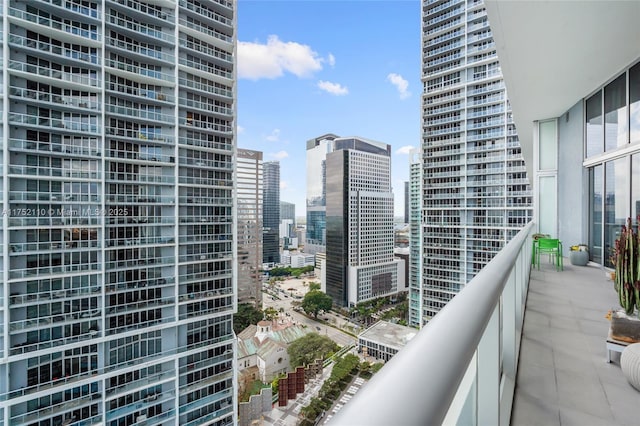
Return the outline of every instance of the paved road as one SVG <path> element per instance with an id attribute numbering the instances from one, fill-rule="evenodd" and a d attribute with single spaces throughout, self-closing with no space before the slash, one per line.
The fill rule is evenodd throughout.
<path id="1" fill-rule="evenodd" d="M 281 292 L 274 301 L 270 293 L 263 293 L 263 308 L 272 307 L 278 311 L 282 308 L 285 315 L 288 313 L 298 323 L 307 325 L 319 333 L 326 335 L 341 346 L 351 345 L 356 343 L 356 338 L 349 334 L 335 327 L 328 325 L 323 321 L 317 321 L 293 310 L 291 302 L 295 300 L 291 296 L 285 297 Z M 333 325 L 337 325 L 342 326 L 346 321 L 332 314 L 323 314 L 321 318 L 329 318 L 329 322 Z"/>

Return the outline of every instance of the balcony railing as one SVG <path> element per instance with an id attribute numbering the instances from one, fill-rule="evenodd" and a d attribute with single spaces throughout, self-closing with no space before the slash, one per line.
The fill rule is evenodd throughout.
<path id="1" fill-rule="evenodd" d="M 530 235 L 534 224 L 529 223 L 484 267 L 460 293 L 456 296 L 399 352 L 332 418 L 330 425 L 449 424 L 508 425 L 510 420 L 523 320 L 523 316 L 530 271 L 531 257 Z"/>

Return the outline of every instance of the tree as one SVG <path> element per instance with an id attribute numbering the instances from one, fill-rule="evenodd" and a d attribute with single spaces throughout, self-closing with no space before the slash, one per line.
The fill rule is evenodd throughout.
<path id="1" fill-rule="evenodd" d="M 319 290 L 321 289 L 321 285 L 319 283 L 315 282 L 310 282 L 309 285 L 309 291 Z"/>
<path id="2" fill-rule="evenodd" d="M 238 311 L 233 317 L 233 328 L 235 333 L 238 334 L 247 327 L 252 324 L 256 324 L 263 319 L 263 314 L 260 310 L 255 308 L 253 304 L 238 304 Z"/>
<path id="3" fill-rule="evenodd" d="M 264 309 L 264 317 L 265 319 L 270 321 L 274 319 L 278 316 L 278 312 L 275 308 L 271 307 L 266 307 L 268 308 Z"/>
<path id="4" fill-rule="evenodd" d="M 301 306 L 305 312 L 309 315 L 313 314 L 316 319 L 320 310 L 329 311 L 333 305 L 333 301 L 331 297 L 322 292 L 318 290 L 308 291 L 304 297 Z"/>
<path id="5" fill-rule="evenodd" d="M 337 351 L 339 347 L 336 343 L 326 336 L 315 333 L 310 333 L 292 342 L 289 346 L 287 350 L 290 359 L 290 363 L 293 368 L 300 366 L 305 366 L 310 364 L 317 359 L 325 359 L 328 355 Z"/>

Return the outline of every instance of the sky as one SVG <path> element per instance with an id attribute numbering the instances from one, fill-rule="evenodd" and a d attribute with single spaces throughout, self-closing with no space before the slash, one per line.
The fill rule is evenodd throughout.
<path id="1" fill-rule="evenodd" d="M 390 144 L 392 153 L 392 180 L 396 216 L 404 215 L 404 183 L 409 177 L 409 149 L 420 145 L 421 51 L 420 0 L 291 0 L 283 1 L 261 0 L 237 0 L 238 57 L 237 82 L 238 147 L 264 152 L 264 161 L 279 161 L 281 177 L 280 200 L 296 203 L 296 216 L 305 216 L 306 178 L 306 141 L 329 132 L 342 137 L 357 136 Z"/>

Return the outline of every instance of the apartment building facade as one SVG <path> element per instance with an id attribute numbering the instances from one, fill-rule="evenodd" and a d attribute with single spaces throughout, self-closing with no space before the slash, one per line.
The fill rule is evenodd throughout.
<path id="1" fill-rule="evenodd" d="M 497 56 L 491 30 L 482 0 L 423 0 L 422 5 L 423 112 L 422 127 L 422 216 L 421 220 L 422 272 L 421 283 L 412 286 L 420 289 L 411 301 L 413 308 L 410 320 L 412 324 L 426 323 L 463 287 L 532 216 L 531 191 Z"/>
<path id="2" fill-rule="evenodd" d="M 0 425 L 124 424 L 234 424 L 236 419 L 234 337 L 231 318 L 235 308 L 235 233 L 234 202 L 236 2 L 221 0 L 138 1 L 134 0 L 48 0 L 29 2 L 5 0 L 2 4 L 1 134 L 3 223 L 0 244 Z"/>
<path id="3" fill-rule="evenodd" d="M 238 303 L 250 303 L 260 310 L 262 304 L 262 259 L 263 215 L 262 211 L 263 205 L 263 172 L 262 168 L 263 158 L 263 152 L 238 148 L 237 153 L 237 235 L 238 247 L 237 252 L 238 272 L 237 293 Z"/>

